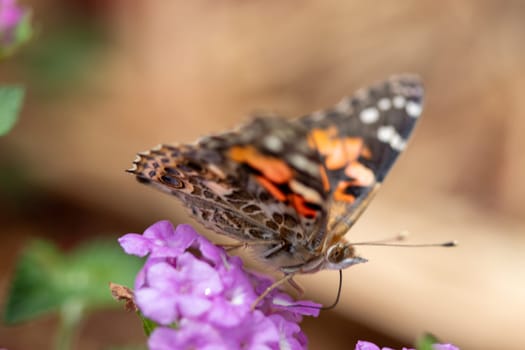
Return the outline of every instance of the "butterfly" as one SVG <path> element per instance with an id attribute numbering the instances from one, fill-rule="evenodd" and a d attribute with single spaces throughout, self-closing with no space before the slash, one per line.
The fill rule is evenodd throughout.
<path id="1" fill-rule="evenodd" d="M 334 106 L 296 119 L 287 119 L 277 116 L 254 116 L 252 120 L 232 131 L 204 137 L 193 144 L 163 145 L 138 155 L 130 171 L 141 182 L 158 188 L 180 199 L 197 221 L 214 231 L 232 238 L 252 248 L 262 263 L 276 268 L 289 277 L 326 269 L 340 270 L 367 260 L 357 255 L 351 243 L 345 239 L 345 235 L 363 212 L 379 188 L 392 165 L 403 150 L 414 127 L 421 114 L 424 90 L 420 78 L 410 75 L 399 75 L 356 92 L 353 97 L 344 98 Z"/>

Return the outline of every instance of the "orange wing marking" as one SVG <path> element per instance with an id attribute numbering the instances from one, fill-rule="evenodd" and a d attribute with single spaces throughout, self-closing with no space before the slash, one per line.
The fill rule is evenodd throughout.
<path id="1" fill-rule="evenodd" d="M 325 166 L 320 166 L 320 174 L 323 186 L 323 190 L 324 188 L 325 192 L 329 192 L 331 188 L 331 187 L 328 176 L 324 167 Z"/>
<path id="2" fill-rule="evenodd" d="M 337 129 L 333 126 L 326 129 L 315 129 L 311 131 L 309 141 L 310 146 L 317 149 L 320 154 L 326 157 L 326 168 L 330 170 L 336 170 L 344 167 L 351 162 L 355 161 L 361 156 L 367 158 L 371 158 L 371 153 L 368 147 L 365 146 L 362 138 L 358 137 L 339 137 Z"/>
<path id="3" fill-rule="evenodd" d="M 260 154 L 253 146 L 234 146 L 229 151 L 229 155 L 232 160 L 242 163 L 245 163 L 261 172 L 264 176 L 266 178 L 275 183 L 282 184 L 291 180 L 293 176 L 292 170 L 286 163 L 279 159 Z"/>
<path id="4" fill-rule="evenodd" d="M 284 202 L 287 198 L 285 194 L 273 183 L 269 180 L 263 176 L 257 176 L 256 179 L 274 198 L 281 202 Z"/>
<path id="5" fill-rule="evenodd" d="M 356 198 L 355 197 L 354 195 L 346 193 L 346 189 L 352 185 L 347 181 L 341 181 L 338 185 L 336 189 L 333 194 L 334 200 L 337 201 L 342 202 L 346 202 L 350 204 L 354 202 Z"/>
<path id="6" fill-rule="evenodd" d="M 317 210 L 308 207 L 308 202 L 303 195 L 295 193 L 285 193 L 278 185 L 289 185 L 293 177 L 293 170 L 284 162 L 278 158 L 266 156 L 260 153 L 252 146 L 235 146 L 230 149 L 228 154 L 231 159 L 237 162 L 246 164 L 259 171 L 261 175 L 255 177 L 258 183 L 262 186 L 277 200 L 281 202 L 289 201 L 299 215 L 310 218 L 317 216 Z M 325 171 L 322 168 L 323 186 L 329 190 L 330 185 Z"/>
<path id="7" fill-rule="evenodd" d="M 308 218 L 312 218 L 316 216 L 317 212 L 316 210 L 310 208 L 306 205 L 307 203 L 305 199 L 301 195 L 295 194 L 291 194 L 290 197 L 293 206 L 300 215 Z"/>
<path id="8" fill-rule="evenodd" d="M 362 164 L 357 161 L 352 161 L 345 169 L 345 174 L 353 180 L 339 182 L 339 183 L 333 195 L 336 201 L 343 201 L 351 204 L 356 200 L 355 196 L 346 192 L 349 187 L 369 187 L 375 185 L 375 176 L 373 172 L 368 168 Z"/>

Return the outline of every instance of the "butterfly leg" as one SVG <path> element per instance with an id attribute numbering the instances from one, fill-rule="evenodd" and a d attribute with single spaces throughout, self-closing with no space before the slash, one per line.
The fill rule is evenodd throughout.
<path id="1" fill-rule="evenodd" d="M 288 280 L 289 284 L 297 291 L 300 296 L 304 294 L 304 290 L 296 281 L 291 278 L 291 279 Z"/>
<path id="2" fill-rule="evenodd" d="M 270 257 L 275 254 L 285 246 L 285 243 L 281 241 L 251 241 L 247 242 L 243 242 L 228 244 L 216 244 L 223 248 L 228 252 L 232 251 L 239 248 L 247 248 L 251 246 L 264 245 L 275 244 L 275 246 L 269 249 L 264 251 L 263 256 L 266 258 Z"/>
<path id="3" fill-rule="evenodd" d="M 216 244 L 219 246 L 223 248 L 228 252 L 230 252 L 240 248 L 245 248 L 249 245 L 248 244 L 247 242 L 241 242 L 241 243 L 223 244 Z"/>
<path id="4" fill-rule="evenodd" d="M 277 288 L 284 283 L 288 281 L 291 281 L 294 275 L 295 274 L 286 274 L 280 279 L 275 282 L 271 285 L 253 302 L 250 309 L 254 310 L 261 300 L 262 300 L 273 290 Z"/>
<path id="5" fill-rule="evenodd" d="M 283 241 L 277 241 L 279 242 L 274 242 L 275 244 L 276 245 L 268 249 L 263 252 L 263 256 L 265 259 L 269 259 L 276 254 L 282 249 L 285 247 L 286 243 Z M 268 244 L 268 242 L 265 242 L 265 244 Z"/>

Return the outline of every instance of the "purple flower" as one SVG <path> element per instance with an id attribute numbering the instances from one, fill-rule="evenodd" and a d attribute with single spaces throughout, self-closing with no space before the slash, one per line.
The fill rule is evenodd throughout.
<path id="1" fill-rule="evenodd" d="M 459 350 L 459 348 L 451 344 L 432 344 L 433 350 Z"/>
<path id="2" fill-rule="evenodd" d="M 143 257 L 150 254 L 150 258 L 155 257 L 176 257 L 184 252 L 197 240 L 198 234 L 188 225 L 182 225 L 178 226 L 175 237 L 175 230 L 169 221 L 160 221 L 146 229 L 143 234 L 138 234 L 132 233 L 125 235 L 119 239 L 119 243 L 127 254 Z"/>
<path id="3" fill-rule="evenodd" d="M 29 38 L 29 27 L 25 26 L 25 31 L 19 31 L 19 28 L 23 26 L 24 20 L 29 15 L 29 11 L 23 9 L 16 4 L 16 0 L 0 0 L 0 49 L 9 50 L 25 41 Z"/>
<path id="4" fill-rule="evenodd" d="M 393 350 L 393 349 L 385 347 L 381 348 L 375 344 L 367 341 L 360 341 L 362 340 L 358 341 L 355 347 L 355 350 Z M 459 348 L 453 345 L 449 344 L 433 344 L 432 346 L 433 350 L 459 350 Z M 402 350 L 415 350 L 411 348 L 407 348 L 403 347 Z"/>
<path id="5" fill-rule="evenodd" d="M 360 341 L 362 340 L 358 341 L 355 347 L 355 350 L 387 350 L 390 348 L 381 348 L 375 344 L 367 341 Z"/>
<path id="6" fill-rule="evenodd" d="M 181 325 L 180 329 L 176 330 L 166 327 L 157 327 L 150 337 L 148 343 L 150 349 L 164 350 L 181 349 L 223 350 L 227 350 L 226 344 L 221 344 L 222 338 L 220 333 L 211 326 L 203 323 L 198 323 L 193 321 L 185 320 Z"/>
<path id="7" fill-rule="evenodd" d="M 24 11 L 16 4 L 16 0 L 0 0 L 0 31 L 3 32 L 7 30 L 11 30 L 16 27 L 24 15 Z"/>
<path id="8" fill-rule="evenodd" d="M 179 225 L 176 229 L 167 221 L 161 221 L 148 228 L 142 235 L 131 233 L 118 239 L 126 253 L 142 257 L 149 256 L 135 280 L 135 301 L 142 314 L 157 323 L 158 327 L 151 334 L 148 342 L 150 349 L 196 348 L 213 350 L 230 349 L 291 349 L 305 349 L 307 345 L 306 337 L 299 326 L 303 316 L 318 316 L 320 305 L 309 301 L 295 301 L 288 295 L 276 289 L 271 291 L 252 311 L 251 306 L 262 292 L 272 284 L 272 279 L 245 271 L 240 257 L 229 257 L 223 249 L 214 245 L 196 232 L 188 225 Z"/>

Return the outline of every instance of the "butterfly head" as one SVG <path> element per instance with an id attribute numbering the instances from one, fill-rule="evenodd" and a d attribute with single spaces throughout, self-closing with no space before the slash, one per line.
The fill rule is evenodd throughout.
<path id="1" fill-rule="evenodd" d="M 367 262 L 368 260 L 364 258 L 355 255 L 355 249 L 348 243 L 344 242 L 339 242 L 333 245 L 332 245 L 326 250 L 325 259 L 325 264 L 324 268 L 328 269 L 339 270 L 344 269 L 352 265 Z"/>

